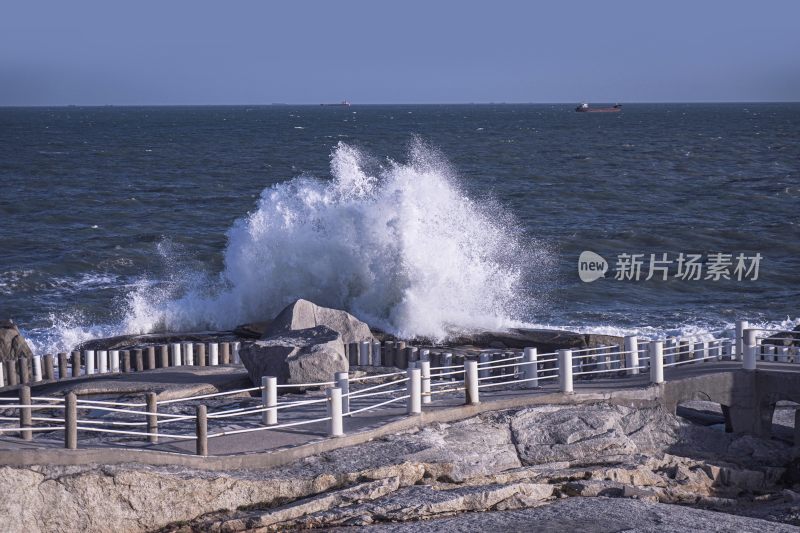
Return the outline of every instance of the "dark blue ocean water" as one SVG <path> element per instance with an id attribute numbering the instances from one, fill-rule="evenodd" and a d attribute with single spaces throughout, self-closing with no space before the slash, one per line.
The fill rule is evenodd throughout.
<path id="1" fill-rule="evenodd" d="M 650 332 L 724 328 L 738 318 L 775 323 L 800 316 L 800 104 L 629 104 L 618 114 L 578 114 L 568 105 L 511 105 L 182 107 L 0 108 L 0 316 L 13 318 L 42 350 L 65 346 L 89 336 L 149 328 L 225 326 L 221 313 L 233 320 L 258 319 L 295 297 L 307 295 L 356 309 L 404 332 L 416 332 L 427 319 L 451 326 L 480 326 L 483 314 L 497 311 L 497 301 L 508 301 L 508 318 L 541 325 Z M 362 204 L 309 213 L 291 203 L 315 190 L 299 186 L 257 206 L 263 190 L 300 176 L 332 177 L 331 157 L 340 141 L 357 150 L 364 173 L 399 162 L 417 170 L 407 183 L 429 178 L 409 161 L 415 135 L 439 161 L 448 160 L 447 179 L 504 232 L 484 239 L 486 220 L 469 229 L 469 217 L 446 218 L 418 230 L 416 224 L 464 207 L 457 199 L 430 203 L 436 187 L 399 192 L 390 235 L 404 241 L 372 268 L 354 251 L 383 242 L 383 234 L 357 239 L 377 223 Z M 579 253 L 594 250 L 614 265 L 619 254 L 645 254 L 644 279 L 650 254 L 702 254 L 707 269 L 708 253 L 761 255 L 758 280 L 684 280 L 670 274 L 670 280 L 615 281 L 613 272 L 592 283 L 582 283 L 576 270 Z M 235 220 L 260 211 L 270 217 L 282 209 L 318 218 L 316 225 L 335 238 L 336 216 L 358 227 L 349 247 L 328 249 L 308 233 L 286 232 L 272 238 L 269 227 L 232 230 Z M 203 302 L 165 323 L 157 314 L 177 303 L 188 290 L 205 294 Z M 498 262 L 510 271 L 490 276 L 491 258 L 480 258 L 482 247 L 499 256 L 522 245 L 536 249 Z M 448 306 L 465 309 L 461 316 L 419 298 L 438 283 L 448 289 Z M 320 265 L 343 273 L 337 290 Z M 238 287 L 218 301 L 219 284 Z M 385 198 L 370 205 L 385 212 Z M 149 308 L 143 301 L 151 296 L 160 303 Z M 398 282 L 390 266 L 405 272 Z M 474 294 L 486 290 L 489 305 Z M 472 248 L 468 255 L 455 254 L 456 248 Z M 461 286 L 457 271 L 470 278 Z M 416 277 L 428 284 L 415 289 Z M 379 302 L 385 283 L 387 301 Z"/>

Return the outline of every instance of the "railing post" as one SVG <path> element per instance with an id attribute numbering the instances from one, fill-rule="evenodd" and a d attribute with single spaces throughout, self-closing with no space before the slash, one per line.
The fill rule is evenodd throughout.
<path id="1" fill-rule="evenodd" d="M 371 343 L 367 341 L 363 341 L 358 344 L 359 350 L 359 366 L 368 366 L 370 363 L 370 347 Z"/>
<path id="2" fill-rule="evenodd" d="M 197 343 L 194 348 L 195 354 L 196 364 L 202 367 L 206 366 L 206 348 L 204 343 Z"/>
<path id="3" fill-rule="evenodd" d="M 80 376 L 81 368 L 81 356 L 79 351 L 72 351 L 71 356 L 71 369 L 72 377 L 76 377 Z"/>
<path id="4" fill-rule="evenodd" d="M 219 366 L 219 347 L 217 343 L 209 343 L 209 357 L 208 366 Z"/>
<path id="5" fill-rule="evenodd" d="M 349 372 L 335 372 L 334 378 L 335 386 L 341 389 L 342 393 L 342 410 L 344 415 L 348 415 L 350 412 L 349 381 Z"/>
<path id="6" fill-rule="evenodd" d="M 478 366 L 478 361 L 472 360 L 468 360 L 464 362 L 464 381 L 466 397 L 466 404 L 471 405 L 476 405 L 480 403 L 479 396 L 478 379 L 479 375 Z"/>
<path id="7" fill-rule="evenodd" d="M 328 425 L 328 433 L 330 437 L 339 437 L 343 435 L 342 400 L 342 390 L 337 387 L 333 387 L 326 390 L 328 412 L 328 416 L 330 417 Z"/>
<path id="8" fill-rule="evenodd" d="M 407 390 L 409 397 L 407 400 L 407 414 L 412 415 L 421 414 L 421 369 L 415 367 L 407 369 L 407 375 L 408 379 L 407 386 Z"/>
<path id="9" fill-rule="evenodd" d="M 381 367 L 383 362 L 382 361 L 381 345 L 379 341 L 372 341 L 372 363 L 373 367 Z"/>
<path id="10" fill-rule="evenodd" d="M 99 373 L 104 374 L 108 372 L 108 350 L 99 350 L 98 353 L 98 359 Z"/>
<path id="11" fill-rule="evenodd" d="M 85 365 L 86 371 L 86 375 L 91 375 L 95 374 L 95 354 L 94 350 L 84 350 Z"/>
<path id="12" fill-rule="evenodd" d="M 663 351 L 663 341 L 650 341 L 649 347 L 650 369 L 650 382 L 653 384 L 659 384 L 664 382 L 663 371 L 664 366 Z"/>
<path id="13" fill-rule="evenodd" d="M 5 370 L 6 366 L 1 360 L 0 362 L 0 387 L 5 387 L 6 385 L 5 374 Z"/>
<path id="14" fill-rule="evenodd" d="M 383 366 L 388 367 L 393 367 L 395 359 L 394 354 L 394 341 L 385 341 L 383 348 Z"/>
<path id="15" fill-rule="evenodd" d="M 66 353 L 60 352 L 58 355 L 58 368 L 59 380 L 68 377 L 68 358 Z"/>
<path id="16" fill-rule="evenodd" d="M 481 353 L 478 360 L 479 364 L 478 377 L 480 378 L 484 378 L 489 376 L 489 368 L 490 354 L 486 353 Z"/>
<path id="17" fill-rule="evenodd" d="M 696 362 L 702 362 L 705 355 L 705 342 L 699 341 L 694 343 L 693 348 L 693 360 Z"/>
<path id="18" fill-rule="evenodd" d="M 177 367 L 182 365 L 181 354 L 181 343 L 172 343 L 171 346 L 171 367 Z"/>
<path id="19" fill-rule="evenodd" d="M 24 355 L 18 358 L 19 372 L 20 377 L 19 382 L 21 384 L 30 384 L 30 365 L 27 356 Z"/>
<path id="20" fill-rule="evenodd" d="M 148 442 L 153 443 L 158 443 L 158 427 L 157 404 L 157 394 L 153 392 L 148 392 L 146 395 L 146 408 L 148 413 L 147 418 L 147 432 L 151 434 L 148 437 Z"/>
<path id="21" fill-rule="evenodd" d="M 262 407 L 266 409 L 262 413 L 262 423 L 265 425 L 273 425 L 277 424 L 278 417 L 278 413 L 276 409 L 273 408 L 277 406 L 277 377 L 269 376 L 262 376 L 261 384 L 262 390 Z"/>
<path id="22" fill-rule="evenodd" d="M 420 360 L 418 364 L 421 372 L 421 384 L 422 404 L 430 404 L 432 400 L 431 395 L 431 366 L 429 360 Z"/>
<path id="23" fill-rule="evenodd" d="M 573 393 L 573 375 L 572 350 L 566 349 L 558 349 L 559 379 L 560 391 L 566 393 Z"/>
<path id="24" fill-rule="evenodd" d="M 531 389 L 538 388 L 538 365 L 537 361 L 538 357 L 538 352 L 536 347 L 525 347 L 523 353 L 524 369 L 523 375 L 525 379 L 530 381 L 525 381 L 524 388 Z"/>
<path id="25" fill-rule="evenodd" d="M 169 367 L 169 352 L 168 345 L 164 344 L 159 346 L 159 362 L 160 368 L 165 368 Z"/>
<path id="26" fill-rule="evenodd" d="M 144 370 L 144 355 L 142 349 L 135 349 L 133 352 L 133 364 L 135 371 L 140 372 Z"/>
<path id="27" fill-rule="evenodd" d="M 65 408 L 64 412 L 65 424 L 65 448 L 68 449 L 73 450 L 77 449 L 77 398 L 74 392 L 69 392 L 65 397 Z"/>
<path id="28" fill-rule="evenodd" d="M 42 380 L 42 365 L 40 356 L 34 355 L 32 357 L 33 377 L 32 382 L 38 382 Z"/>
<path id="29" fill-rule="evenodd" d="M 190 366 L 194 366 L 195 362 L 194 361 L 194 356 L 193 343 L 189 342 L 190 343 L 183 343 L 182 352 L 183 350 L 183 361 L 185 365 Z"/>
<path id="30" fill-rule="evenodd" d="M 54 364 L 54 357 L 50 354 L 46 354 L 43 359 L 44 359 L 44 373 L 43 378 L 48 381 L 51 381 L 55 379 Z"/>
<path id="31" fill-rule="evenodd" d="M 202 404 L 196 407 L 196 455 L 203 456 L 208 456 L 208 444 L 207 421 L 207 409 L 206 405 Z"/>
<path id="32" fill-rule="evenodd" d="M 110 371 L 113 373 L 120 373 L 120 361 L 119 350 L 109 350 L 110 362 Z"/>
<path id="33" fill-rule="evenodd" d="M 236 364 L 241 364 L 240 353 L 241 343 L 240 341 L 236 341 L 232 343 L 233 359 L 233 363 Z"/>
<path id="34" fill-rule="evenodd" d="M 445 353 L 441 355 L 441 361 L 443 363 L 439 366 L 448 367 L 453 366 L 453 358 L 452 353 Z M 456 378 L 456 374 L 450 374 L 454 370 L 451 368 L 444 368 L 440 373 L 449 374 L 444 378 L 449 381 L 454 381 Z"/>
<path id="35" fill-rule="evenodd" d="M 224 365 L 230 364 L 230 345 L 228 342 L 220 343 L 220 363 Z"/>
<path id="36" fill-rule="evenodd" d="M 20 436 L 24 441 L 32 441 L 32 432 L 30 429 L 32 425 L 31 400 L 31 392 L 30 387 L 26 385 L 21 385 L 18 391 L 19 404 L 27 407 L 19 407 L 19 418 Z"/>
<path id="37" fill-rule="evenodd" d="M 756 364 L 758 346 L 757 345 L 757 329 L 744 329 L 742 341 L 743 357 L 743 370 L 756 370 Z"/>
<path id="38" fill-rule="evenodd" d="M 639 375 L 639 363 L 638 340 L 637 336 L 624 336 L 623 351 L 627 352 L 625 355 L 625 366 L 630 370 L 626 371 L 628 375 Z"/>
<path id="39" fill-rule="evenodd" d="M 735 324 L 735 350 L 733 354 L 733 360 L 743 360 L 745 353 L 744 333 L 749 327 L 749 323 L 745 320 L 737 320 Z"/>
<path id="40" fill-rule="evenodd" d="M 156 355 L 155 346 L 149 346 L 146 353 L 147 357 L 147 366 L 146 364 L 148 370 L 152 370 L 156 368 Z"/>

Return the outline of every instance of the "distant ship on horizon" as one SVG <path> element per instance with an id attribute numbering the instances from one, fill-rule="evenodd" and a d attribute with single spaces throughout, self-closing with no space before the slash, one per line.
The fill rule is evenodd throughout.
<path id="1" fill-rule="evenodd" d="M 605 107 L 591 108 L 588 103 L 582 103 L 575 108 L 575 112 L 592 113 L 601 113 L 618 112 L 622 110 L 622 104 L 616 104 L 611 107 Z"/>
<path id="2" fill-rule="evenodd" d="M 341 106 L 348 107 L 352 104 L 347 100 L 344 100 L 338 103 L 323 103 L 319 105 L 323 106 Z"/>

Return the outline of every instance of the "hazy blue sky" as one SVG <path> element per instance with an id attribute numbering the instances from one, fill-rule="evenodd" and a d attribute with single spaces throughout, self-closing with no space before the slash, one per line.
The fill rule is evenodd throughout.
<path id="1" fill-rule="evenodd" d="M 204 1 L 200 0 L 74 1 L 3 0 L 0 6 L 0 105 L 125 104 L 197 104 L 318 103 L 348 99 L 355 103 L 651 101 L 725 101 L 800 100 L 800 1 L 645 1 L 472 2 L 400 1 Z"/>

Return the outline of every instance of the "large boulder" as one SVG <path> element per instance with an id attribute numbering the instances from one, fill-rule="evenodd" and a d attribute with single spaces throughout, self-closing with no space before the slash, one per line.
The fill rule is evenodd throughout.
<path id="1" fill-rule="evenodd" d="M 356 342 L 371 341 L 373 337 L 368 325 L 343 310 L 334 309 L 322 307 L 303 299 L 298 299 L 283 310 L 266 329 L 262 338 L 267 338 L 290 331 L 312 328 L 319 326 L 325 326 L 339 333 L 342 341 L 346 344 Z"/>
<path id="2" fill-rule="evenodd" d="M 344 346 L 340 334 L 324 325 L 310 328 L 288 331 L 263 340 L 243 344 L 239 352 L 241 360 L 254 384 L 260 385 L 262 376 L 276 376 L 279 384 L 295 384 L 325 382 L 332 380 L 335 372 L 349 371 L 348 360 L 344 352 Z"/>
<path id="3" fill-rule="evenodd" d="M 19 331 L 19 330 L 12 320 L 0 320 L 0 361 L 16 359 L 21 356 L 32 357 L 32 352 L 26 341 Z"/>

